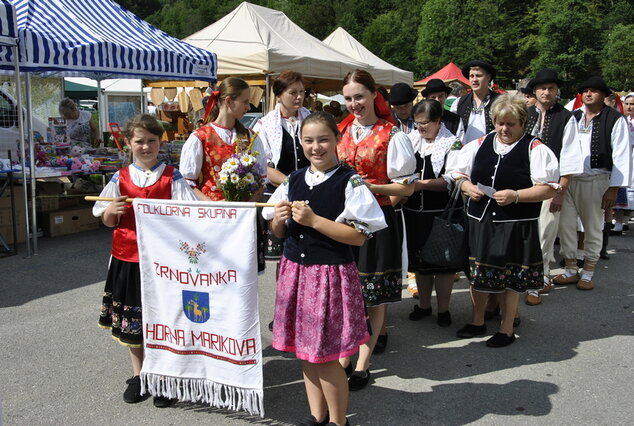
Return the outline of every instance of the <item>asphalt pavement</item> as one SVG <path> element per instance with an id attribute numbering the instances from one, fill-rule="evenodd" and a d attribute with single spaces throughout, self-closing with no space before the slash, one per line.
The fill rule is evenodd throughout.
<path id="1" fill-rule="evenodd" d="M 609 239 L 610 260 L 600 262 L 595 275 L 595 291 L 581 292 L 573 286 L 556 288 L 539 307 L 520 306 L 522 322 L 516 330 L 517 342 L 503 349 L 486 348 L 483 339 L 458 340 L 454 333 L 471 318 L 467 280 L 457 281 L 450 306 L 454 324 L 444 329 L 437 326 L 433 316 L 414 323 L 406 318 L 415 301 L 404 291 L 402 302 L 389 307 L 387 351 L 372 358 L 370 387 L 350 394 L 349 420 L 352 425 L 461 425 L 465 424 L 506 425 L 540 424 L 549 425 L 634 425 L 633 387 L 634 372 L 634 233 Z M 293 424 L 308 413 L 299 361 L 291 355 L 272 350 L 267 325 L 272 318 L 275 264 L 269 264 L 265 275 L 260 280 L 260 311 L 264 365 L 264 418 L 211 408 L 204 404 L 180 403 L 165 409 L 154 408 L 151 398 L 132 406 L 121 401 L 126 379 L 131 375 L 128 352 L 109 337 L 109 332 L 96 327 L 110 248 L 111 231 L 103 227 L 96 231 L 39 240 L 39 255 L 27 259 L 20 255 L 0 259 L 0 424 L 11 425 L 177 425 L 186 424 L 231 425 L 258 424 L 274 425 Z M 490 334 L 496 331 L 496 321 L 488 321 Z"/>

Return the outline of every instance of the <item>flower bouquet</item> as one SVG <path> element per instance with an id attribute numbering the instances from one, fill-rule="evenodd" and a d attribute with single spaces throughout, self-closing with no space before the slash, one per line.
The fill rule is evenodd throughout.
<path id="1" fill-rule="evenodd" d="M 256 160 L 260 153 L 256 151 L 252 151 L 252 147 L 258 133 L 254 133 L 246 149 L 242 152 L 241 148 L 244 144 L 236 142 L 236 152 L 224 162 L 219 173 L 218 187 L 222 192 L 225 200 L 230 201 L 247 201 L 264 185 L 263 170 Z"/>

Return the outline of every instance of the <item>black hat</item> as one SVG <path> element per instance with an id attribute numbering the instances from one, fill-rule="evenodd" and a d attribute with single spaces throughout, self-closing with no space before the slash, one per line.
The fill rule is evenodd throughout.
<path id="1" fill-rule="evenodd" d="M 426 88 L 421 91 L 422 96 L 426 98 L 430 94 L 444 91 L 445 93 L 449 94 L 452 90 L 450 87 L 446 86 L 442 79 L 432 79 L 427 82 Z"/>
<path id="2" fill-rule="evenodd" d="M 534 87 L 530 85 L 531 83 L 525 87 L 523 87 L 519 88 L 519 91 L 524 94 L 526 95 L 530 95 L 535 96 L 533 88 L 531 87 Z"/>
<path id="3" fill-rule="evenodd" d="M 534 90 L 537 85 L 548 83 L 555 83 L 559 87 L 563 86 L 563 81 L 558 78 L 557 72 L 551 69 L 546 68 L 539 71 L 535 77 L 529 83 L 529 87 Z"/>
<path id="4" fill-rule="evenodd" d="M 578 89 L 578 93 L 583 93 L 583 91 L 590 88 L 598 90 L 603 92 L 607 97 L 613 93 L 602 78 L 598 76 L 594 76 L 589 78 L 580 85 Z"/>
<path id="5" fill-rule="evenodd" d="M 418 90 L 414 89 L 405 83 L 398 83 L 393 85 L 389 93 L 389 103 L 392 105 L 402 105 L 411 102 L 416 98 L 418 94 Z"/>
<path id="6" fill-rule="evenodd" d="M 489 63 L 485 61 L 478 60 L 474 60 L 467 63 L 461 68 L 463 76 L 468 79 L 469 77 L 469 73 L 470 69 L 474 67 L 478 67 L 482 68 L 488 72 L 491 76 L 491 80 L 495 79 L 496 73 L 495 68 Z"/>

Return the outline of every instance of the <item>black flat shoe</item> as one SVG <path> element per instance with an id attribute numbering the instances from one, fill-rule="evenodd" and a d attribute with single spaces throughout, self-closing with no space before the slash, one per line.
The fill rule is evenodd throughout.
<path id="1" fill-rule="evenodd" d="M 329 424 L 329 416 L 327 412 L 325 420 L 319 423 L 313 415 L 309 415 L 303 419 L 298 423 L 297 422 L 297 426 L 325 426 Z"/>
<path id="2" fill-rule="evenodd" d="M 500 315 L 500 307 L 498 306 L 492 311 L 486 311 L 485 309 L 484 319 L 486 320 L 490 320 Z"/>
<path id="3" fill-rule="evenodd" d="M 424 309 L 419 307 L 418 305 L 414 305 L 413 311 L 409 314 L 409 319 L 413 321 L 417 321 L 432 314 L 432 307 Z"/>
<path id="4" fill-rule="evenodd" d="M 126 381 L 127 387 L 124 392 L 123 396 L 123 400 L 127 403 L 138 403 L 143 399 L 141 395 L 141 389 L 140 376 L 134 376 Z"/>
<path id="5" fill-rule="evenodd" d="M 478 326 L 471 324 L 466 324 L 463 328 L 459 329 L 456 334 L 458 338 L 471 338 L 479 336 L 486 334 L 487 330 L 486 324 L 480 325 L 482 326 Z"/>
<path id="6" fill-rule="evenodd" d="M 452 323 L 451 315 L 449 311 L 444 311 L 446 312 L 439 312 L 437 316 L 437 324 L 442 327 L 447 327 L 451 325 Z"/>
<path id="7" fill-rule="evenodd" d="M 331 422 L 324 426 L 337 426 L 337 424 L 333 422 Z M 344 426 L 349 426 L 350 424 L 348 419 L 346 417 L 346 422 Z"/>
<path id="8" fill-rule="evenodd" d="M 177 399 L 172 399 L 165 397 L 159 396 L 155 396 L 153 399 L 153 405 L 158 408 L 165 408 L 170 406 L 177 402 Z"/>
<path id="9" fill-rule="evenodd" d="M 384 352 L 386 348 L 388 339 L 387 333 L 383 335 L 380 334 L 377 339 L 377 341 L 373 350 L 373 354 L 380 354 Z"/>
<path id="10" fill-rule="evenodd" d="M 368 369 L 364 371 L 354 371 L 351 375 L 348 381 L 349 389 L 351 391 L 357 391 L 362 389 L 367 386 L 370 378 L 370 373 Z"/>
<path id="11" fill-rule="evenodd" d="M 349 378 L 351 375 L 353 371 L 352 362 L 350 362 L 347 367 L 344 368 L 344 372 L 345 372 L 347 378 Z"/>
<path id="12" fill-rule="evenodd" d="M 486 343 L 486 346 L 496 348 L 504 347 L 509 345 L 513 343 L 516 338 L 514 334 L 510 336 L 503 333 L 498 332 L 491 337 Z"/>

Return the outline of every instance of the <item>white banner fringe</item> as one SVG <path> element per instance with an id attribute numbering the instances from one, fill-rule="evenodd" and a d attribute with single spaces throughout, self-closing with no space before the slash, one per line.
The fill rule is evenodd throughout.
<path id="1" fill-rule="evenodd" d="M 161 396 L 181 401 L 198 402 L 203 402 L 208 404 L 212 407 L 238 411 L 243 410 L 252 415 L 258 415 L 264 418 L 263 395 L 263 390 L 240 388 L 226 385 L 207 379 L 193 379 L 172 377 L 141 372 L 141 394 L 148 393 L 153 396 Z"/>

